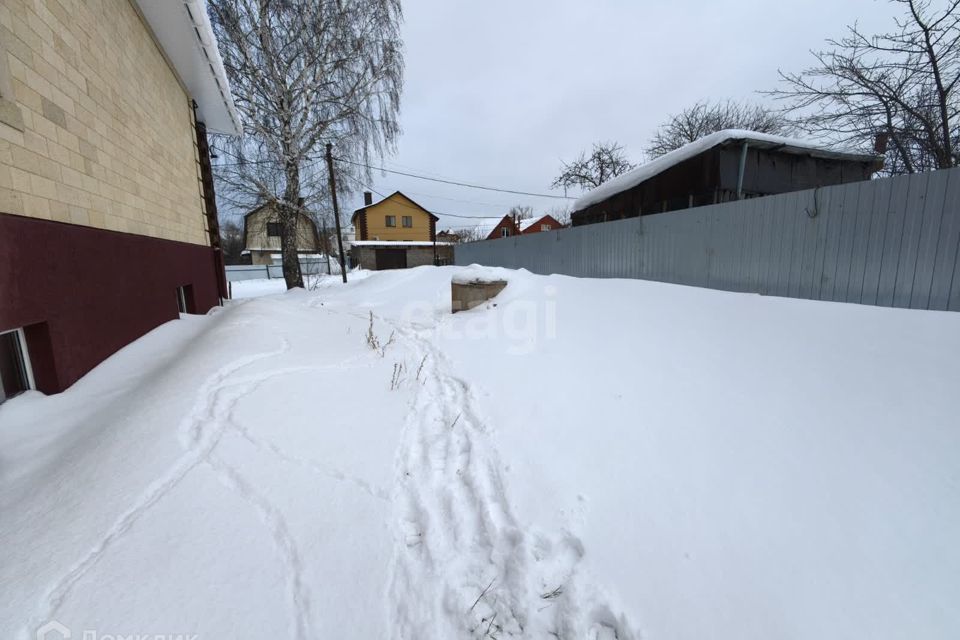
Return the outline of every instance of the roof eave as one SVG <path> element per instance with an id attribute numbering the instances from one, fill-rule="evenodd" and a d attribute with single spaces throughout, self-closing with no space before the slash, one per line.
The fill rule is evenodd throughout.
<path id="1" fill-rule="evenodd" d="M 243 132 L 230 89 L 225 70 L 203 0 L 182 0 L 178 2 L 158 2 L 151 0 L 132 0 L 151 32 L 157 44 L 191 99 L 197 103 L 197 117 L 210 131 L 235 136 Z"/>

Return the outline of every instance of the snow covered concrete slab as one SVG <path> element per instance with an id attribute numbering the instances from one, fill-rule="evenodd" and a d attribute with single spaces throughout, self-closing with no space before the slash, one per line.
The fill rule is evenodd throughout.
<path id="1" fill-rule="evenodd" d="M 576 279 L 499 270 L 509 283 L 493 304 L 450 315 L 450 281 L 473 277 L 483 268 L 422 268 L 373 274 L 365 280 L 235 302 L 216 314 L 170 322 L 114 356 L 61 396 L 22 396 L 0 406 L 0 637 L 29 638 L 44 621 L 58 619 L 77 634 L 198 633 L 201 638 L 325 637 L 762 638 L 953 638 L 960 632 L 960 550 L 960 486 L 955 465 L 959 457 L 960 315 L 757 297 L 637 281 Z"/>

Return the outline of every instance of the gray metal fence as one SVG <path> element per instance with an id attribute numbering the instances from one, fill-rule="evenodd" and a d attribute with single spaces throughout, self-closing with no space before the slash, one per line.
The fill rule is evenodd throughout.
<path id="1" fill-rule="evenodd" d="M 778 195 L 529 235 L 460 245 L 456 247 L 455 262 L 459 265 L 478 264 L 526 269 L 539 274 L 557 273 L 575 276 L 636 278 L 743 292 L 910 308 L 960 311 L 960 168 Z"/>
<path id="2" fill-rule="evenodd" d="M 282 265 L 230 265 L 225 267 L 227 280 L 231 282 L 250 280 L 283 278 Z M 326 260 L 301 259 L 300 263 L 302 274 L 306 276 L 313 275 L 321 275 L 340 274 L 339 262 L 331 258 L 329 268 Z"/>

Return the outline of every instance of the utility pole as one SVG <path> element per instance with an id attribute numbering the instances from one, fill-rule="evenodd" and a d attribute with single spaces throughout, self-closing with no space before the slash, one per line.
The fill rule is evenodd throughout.
<path id="1" fill-rule="evenodd" d="M 347 283 L 347 278 L 343 248 L 340 219 L 337 197 L 332 154 L 332 143 L 326 143 L 326 159 L 329 175 L 329 182 L 332 199 L 338 247 L 339 259 L 343 283 Z"/>
<path id="2" fill-rule="evenodd" d="M 323 245 L 324 252 L 326 257 L 326 261 L 328 270 L 328 275 L 332 273 L 330 262 L 330 258 L 329 254 L 330 248 L 330 241 L 326 223 L 325 216 L 322 223 L 322 231 L 324 240 Z"/>

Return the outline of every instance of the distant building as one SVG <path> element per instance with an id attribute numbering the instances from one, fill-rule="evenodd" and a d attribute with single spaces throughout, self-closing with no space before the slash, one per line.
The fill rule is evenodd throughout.
<path id="1" fill-rule="evenodd" d="M 281 249 L 281 228 L 278 214 L 273 204 L 265 204 L 251 211 L 244 216 L 244 255 L 249 256 L 251 265 L 270 265 L 276 263 Z M 316 225 L 313 220 L 304 214 L 300 214 L 297 227 L 297 253 L 316 255 L 321 249 L 321 241 Z"/>
<path id="2" fill-rule="evenodd" d="M 512 215 L 505 215 L 494 227 L 488 235 L 486 239 L 490 240 L 513 236 L 554 230 L 562 228 L 562 224 L 550 215 L 516 221 Z"/>
<path id="3" fill-rule="evenodd" d="M 529 234 L 555 230 L 563 228 L 563 224 L 558 221 L 550 215 L 545 215 L 536 219 L 529 219 L 521 221 L 519 225 L 521 234 Z"/>
<path id="4" fill-rule="evenodd" d="M 509 237 L 519 235 L 520 231 L 516 222 L 512 216 L 506 215 L 495 225 L 488 235 L 486 239 L 490 240 Z"/>
<path id="5" fill-rule="evenodd" d="M 351 221 L 357 231 L 357 240 L 352 241 L 351 266 L 375 270 L 405 268 L 424 265 L 449 264 L 453 261 L 453 244 L 438 241 L 436 230 L 437 217 L 401 192 L 397 191 L 377 202 L 373 202 L 371 192 L 364 192 L 364 206 L 354 212 Z"/>
<path id="6" fill-rule="evenodd" d="M 445 230 L 436 234 L 436 238 L 438 242 L 456 244 L 461 241 L 461 236 L 449 230 Z"/>
<path id="7" fill-rule="evenodd" d="M 658 158 L 597 187 L 577 200 L 571 217 L 573 226 L 601 222 L 812 188 L 867 180 L 883 166 L 883 159 L 877 156 L 831 150 L 807 142 L 742 130 L 725 130 L 707 136 Z"/>

